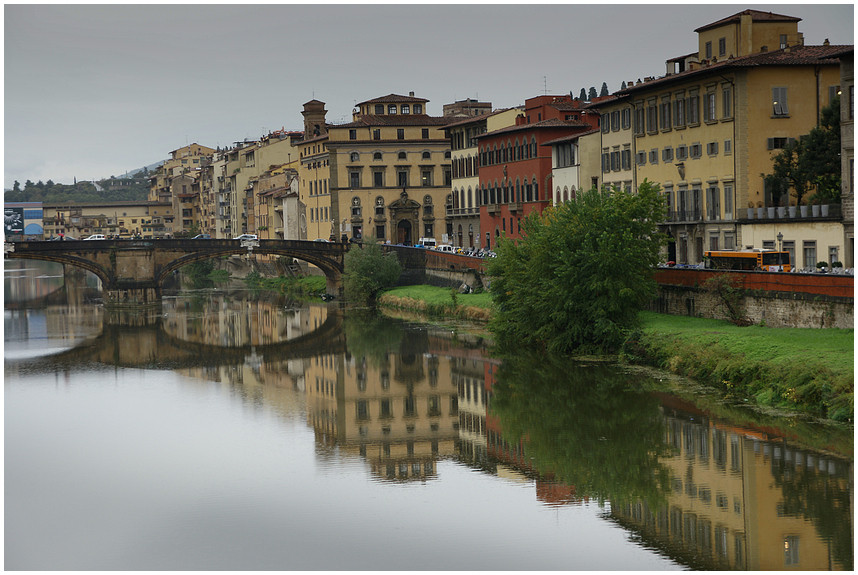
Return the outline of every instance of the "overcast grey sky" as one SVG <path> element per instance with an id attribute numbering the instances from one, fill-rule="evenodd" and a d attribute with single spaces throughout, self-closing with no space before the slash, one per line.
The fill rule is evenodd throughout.
<path id="1" fill-rule="evenodd" d="M 664 74 L 667 59 L 697 50 L 695 29 L 748 8 L 799 17 L 806 44 L 851 44 L 855 41 L 853 4 L 653 4 L 603 4 L 588 4 L 404 4 L 277 5 L 161 4 L 125 5 L 4 5 L 5 59 L 5 123 L 4 188 L 28 179 L 69 183 L 121 174 L 167 158 L 170 151 L 193 142 L 214 148 L 279 129 L 302 129 L 302 104 L 314 98 L 325 102 L 330 122 L 349 120 L 355 103 L 395 92 L 429 99 L 428 114 L 441 116 L 443 105 L 469 97 L 491 102 L 495 108 L 522 105 L 525 99 L 545 93 L 563 94 L 606 83 L 612 93 L 625 81 Z"/>

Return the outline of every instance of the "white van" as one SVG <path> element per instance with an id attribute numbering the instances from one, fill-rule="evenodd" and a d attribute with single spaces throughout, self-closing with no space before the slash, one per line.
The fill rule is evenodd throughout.
<path id="1" fill-rule="evenodd" d="M 430 249 L 434 249 L 436 246 L 436 240 L 433 238 L 427 238 L 423 237 L 425 238 L 420 238 L 418 242 L 415 247 L 422 247 Z"/>
<path id="2" fill-rule="evenodd" d="M 104 234 L 93 234 L 86 238 L 83 239 L 87 240 L 105 240 L 106 238 Z"/>
<path id="3" fill-rule="evenodd" d="M 444 253 L 456 254 L 455 248 L 451 245 L 447 244 L 441 244 L 443 245 L 438 245 L 434 250 Z"/>

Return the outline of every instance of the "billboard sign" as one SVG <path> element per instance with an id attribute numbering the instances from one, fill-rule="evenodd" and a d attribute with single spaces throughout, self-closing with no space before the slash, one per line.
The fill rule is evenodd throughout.
<path id="1" fill-rule="evenodd" d="M 24 231 L 24 211 L 23 207 L 5 207 L 4 220 L 5 236 L 19 235 L 23 235 Z"/>

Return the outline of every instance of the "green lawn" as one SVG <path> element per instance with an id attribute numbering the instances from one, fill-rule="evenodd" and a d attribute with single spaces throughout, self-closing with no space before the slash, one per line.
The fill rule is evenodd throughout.
<path id="1" fill-rule="evenodd" d="M 424 285 L 394 287 L 383 293 L 400 298 L 409 298 L 425 302 L 427 306 L 438 307 L 453 304 L 453 289 Z M 458 305 L 476 307 L 484 309 L 492 309 L 492 299 L 489 291 L 481 293 L 462 294 L 456 293 L 456 300 Z"/>

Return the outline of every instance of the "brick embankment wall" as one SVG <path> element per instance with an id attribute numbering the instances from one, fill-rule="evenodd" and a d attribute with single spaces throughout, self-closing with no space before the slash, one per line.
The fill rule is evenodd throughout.
<path id="1" fill-rule="evenodd" d="M 716 274 L 729 273 L 736 279 L 736 286 L 744 290 L 741 300 L 746 318 L 753 323 L 763 323 L 771 327 L 838 328 L 854 328 L 854 312 L 853 277 L 830 274 L 781 274 L 760 272 L 714 272 L 706 270 L 677 270 L 657 270 L 658 296 L 650 306 L 650 310 L 662 313 L 719 319 L 729 319 L 724 304 L 715 294 L 703 287 L 705 281 Z"/>

